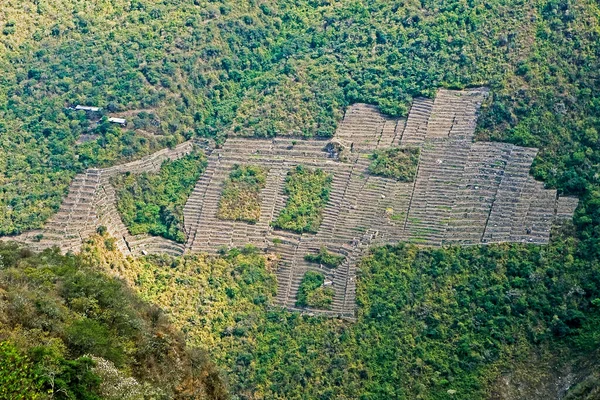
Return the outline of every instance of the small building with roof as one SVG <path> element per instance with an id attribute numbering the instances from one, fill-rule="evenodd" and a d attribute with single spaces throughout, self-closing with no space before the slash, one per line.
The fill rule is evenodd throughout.
<path id="1" fill-rule="evenodd" d="M 88 106 L 76 105 L 74 109 L 79 111 L 80 110 L 88 112 L 97 112 L 101 111 L 101 109 L 100 107 Z"/>
<path id="2" fill-rule="evenodd" d="M 124 127 L 128 124 L 127 123 L 126 119 L 122 118 L 110 117 L 108 120 L 108 122 L 121 125 L 123 127 Z"/>

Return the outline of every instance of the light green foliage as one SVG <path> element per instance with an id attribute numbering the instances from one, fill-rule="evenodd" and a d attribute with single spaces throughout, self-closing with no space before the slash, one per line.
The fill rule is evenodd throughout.
<path id="1" fill-rule="evenodd" d="M 371 156 L 372 162 L 369 166 L 369 172 L 373 174 L 395 179 L 402 182 L 411 182 L 415 180 L 419 156 L 419 148 L 391 148 L 383 150 L 376 150 Z"/>
<path id="2" fill-rule="evenodd" d="M 41 386 L 39 382 L 39 377 L 33 372 L 33 365 L 27 357 L 19 352 L 17 348 L 10 342 L 0 342 L 0 398 L 7 399 L 29 399 L 33 400 L 41 398 Z"/>
<path id="3" fill-rule="evenodd" d="M 183 220 L 183 207 L 200 176 L 206 167 L 206 160 L 203 154 L 197 152 L 193 152 L 176 161 L 165 161 L 157 173 L 144 173 L 137 175 L 128 173 L 115 177 L 111 182 L 115 187 L 117 195 L 117 208 L 121 214 L 123 221 L 128 228 L 131 234 L 149 233 L 153 235 L 160 236 L 180 242 L 185 242 L 185 235 L 182 228 Z"/>
<path id="4" fill-rule="evenodd" d="M 325 279 L 324 275 L 322 273 L 313 271 L 307 271 L 304 276 L 298 290 L 297 297 L 296 306 L 303 307 L 308 307 L 325 309 L 329 309 L 333 300 L 334 291 L 330 288 L 323 287 Z"/>
<path id="5" fill-rule="evenodd" d="M 274 227 L 293 231 L 298 233 L 307 232 L 316 233 L 322 220 L 322 212 L 328 202 L 331 189 L 332 176 L 319 169 L 310 169 L 300 165 L 288 173 L 285 186 L 285 192 L 288 197 L 285 208 L 281 212 L 275 221 L 272 223 Z"/>
<path id="6" fill-rule="evenodd" d="M 324 265 L 329 268 L 335 268 L 339 266 L 344 262 L 345 258 L 344 256 L 336 255 L 327 251 L 326 247 L 321 247 L 317 254 L 307 254 L 303 257 L 306 261 L 320 264 Z"/>
<path id="7" fill-rule="evenodd" d="M 163 307 L 179 320 L 193 345 L 210 348 L 217 345 L 226 348 L 235 345 L 235 341 L 246 336 L 246 332 L 253 326 L 255 318 L 262 318 L 267 305 L 275 294 L 276 286 L 275 276 L 270 270 L 272 265 L 261 252 L 249 245 L 241 250 L 235 249 L 224 251 L 222 256 L 197 255 L 175 259 L 167 256 L 149 256 L 130 265 L 124 273 L 144 298 Z M 214 355 L 220 357 L 230 357 L 225 353 Z"/>
<path id="8" fill-rule="evenodd" d="M 235 165 L 227 181 L 225 182 L 220 201 L 217 216 L 222 219 L 255 223 L 259 220 L 261 211 L 260 206 L 260 192 L 264 187 L 266 182 L 267 170 L 259 166 L 253 165 L 247 165 L 243 166 Z"/>
<path id="9" fill-rule="evenodd" d="M 175 259 L 167 257 L 148 257 L 127 269 L 140 293 L 168 310 L 193 344 L 208 348 L 213 357 L 228 374 L 232 394 L 238 395 L 253 387 L 255 395 L 264 398 L 310 398 L 445 399 L 449 389 L 466 398 L 485 398 L 493 391 L 500 373 L 511 369 L 513 365 L 539 346 L 555 349 L 591 352 L 599 346 L 597 307 L 591 301 L 600 296 L 599 265 L 585 260 L 581 254 L 583 243 L 569 238 L 558 238 L 551 246 L 503 245 L 425 249 L 411 245 L 377 248 L 359 265 L 360 273 L 357 283 L 357 322 L 306 316 L 272 308 L 275 284 L 270 263 L 253 249 L 232 250 L 222 258 L 204 255 Z M 310 297 L 310 289 L 323 289 L 324 277 L 311 273 L 298 297 L 302 303 L 324 304 L 325 292 Z M 585 295 L 572 291 L 578 287 L 585 290 Z M 317 377 L 320 379 L 294 379 L 299 376 Z"/>

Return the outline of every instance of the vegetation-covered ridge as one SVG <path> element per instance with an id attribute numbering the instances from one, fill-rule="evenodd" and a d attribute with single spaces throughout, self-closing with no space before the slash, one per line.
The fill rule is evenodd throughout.
<path id="1" fill-rule="evenodd" d="M 183 208 L 186 201 L 207 164 L 206 159 L 203 153 L 195 151 L 175 161 L 165 161 L 157 173 L 149 173 L 135 174 L 127 173 L 114 177 L 111 181 L 117 192 L 117 207 L 124 223 L 132 235 L 147 233 L 184 243 L 186 239 L 183 229 Z"/>
<path id="2" fill-rule="evenodd" d="M 419 148 L 402 148 L 399 147 L 381 150 L 376 150 L 370 157 L 372 161 L 368 168 L 370 173 L 386 177 L 395 179 L 402 182 L 413 182 L 416 176 L 419 159 Z"/>
<path id="3" fill-rule="evenodd" d="M 268 170 L 260 166 L 254 165 L 235 165 L 224 186 L 219 203 L 219 208 L 217 214 L 218 218 L 227 220 L 242 221 L 255 223 L 259 220 L 261 211 L 260 206 L 260 191 L 265 187 Z"/>
<path id="4" fill-rule="evenodd" d="M 583 358 L 593 365 L 598 363 L 600 308 L 600 265 L 580 256 L 582 241 L 561 234 L 548 246 L 514 244 L 426 249 L 404 244 L 374 249 L 361 263 L 357 286 L 358 313 L 356 323 L 295 313 L 271 307 L 275 293 L 274 259 L 252 248 L 234 249 L 219 257 L 201 254 L 179 258 L 152 256 L 126 262 L 116 253 L 94 255 L 95 249 L 87 250 L 87 254 L 107 269 L 125 277 L 142 297 L 165 308 L 185 334 L 189 343 L 207 349 L 215 361 L 226 373 L 234 397 L 250 392 L 264 398 L 356 398 L 445 399 L 452 390 L 458 397 L 516 399 L 520 397 L 501 397 L 507 393 L 505 374 L 512 374 L 519 365 L 529 369 L 528 375 L 547 374 L 545 378 L 526 382 L 533 392 L 543 393 L 540 398 L 557 398 L 558 376 L 555 368 Z M 550 354 L 554 368 L 545 370 L 542 363 L 529 364 L 541 354 Z M 574 368 L 575 377 L 587 370 Z M 594 385 L 592 378 L 586 385 Z"/>
<path id="5" fill-rule="evenodd" d="M 108 276 L 90 255 L 61 255 L 54 249 L 35 254 L 16 245 L 0 242 L 0 306 L 3 311 L 0 316 L 0 397 L 7 399 L 102 399 L 195 398 L 225 399 L 225 387 L 216 368 L 205 352 L 187 347 L 182 336 L 173 326 L 160 309 L 139 299 L 123 281 Z M 111 238 L 98 237 L 87 247 L 98 253 L 109 252 Z"/>
<path id="6" fill-rule="evenodd" d="M 331 188 L 332 176 L 320 169 L 312 169 L 299 165 L 288 173 L 285 184 L 285 193 L 288 197 L 286 205 L 272 225 L 277 228 L 293 231 L 298 233 L 307 232 L 316 233 L 323 217 L 322 213 L 329 199 Z"/>
<path id="7" fill-rule="evenodd" d="M 324 246 L 320 248 L 318 253 L 314 254 L 307 254 L 303 257 L 306 261 L 323 265 L 329 268 L 335 268 L 339 266 L 344 262 L 345 258 L 344 256 L 334 254 L 329 252 Z"/>

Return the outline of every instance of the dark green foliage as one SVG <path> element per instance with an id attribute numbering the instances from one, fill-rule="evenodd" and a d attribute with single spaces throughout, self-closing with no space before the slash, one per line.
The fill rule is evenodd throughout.
<path id="1" fill-rule="evenodd" d="M 50 0 L 39 0 L 32 6 L 27 18 L 23 18 L 21 4 L 5 4 L 5 20 L 0 51 L 3 78 L 0 84 L 0 148 L 16 156 L 8 162 L 0 158 L 0 171 L 8 184 L 6 195 L 1 196 L 0 233 L 12 233 L 38 226 L 56 210 L 72 176 L 86 165 L 105 164 L 142 154 L 151 148 L 175 143 L 193 135 L 212 136 L 239 133 L 264 137 L 285 134 L 331 137 L 346 105 L 356 102 L 375 104 L 390 115 L 404 115 L 415 96 L 431 96 L 439 86 L 452 87 L 487 84 L 495 89 L 524 88 L 537 91 L 514 103 L 536 103 L 536 116 L 553 113 L 552 98 L 567 95 L 554 82 L 515 84 L 510 79 L 544 75 L 560 83 L 587 76 L 592 80 L 596 65 L 593 47 L 597 40 L 592 2 L 523 1 L 489 2 L 480 0 L 466 3 L 439 0 L 418 4 L 383 1 L 337 3 L 303 0 L 294 2 L 269 0 L 257 3 L 179 1 L 171 2 L 113 0 L 109 11 L 99 7 L 84 8 L 75 0 L 62 0 L 59 7 Z M 136 134 L 89 121 L 84 113 L 64 109 L 76 103 L 102 106 L 106 114 L 129 110 Z M 514 98 L 500 97 L 497 106 L 513 125 L 517 113 L 511 111 Z M 536 41 L 559 48 L 560 54 L 536 54 Z M 81 133 L 98 132 L 98 139 L 80 146 L 74 144 Z M 573 45 L 563 33 L 581 32 Z M 151 124 L 154 136 L 143 133 Z M 516 136 L 532 136 L 525 129 Z M 594 115 L 589 105 L 586 115 Z M 572 132 L 584 132 L 581 126 Z"/>
<path id="2" fill-rule="evenodd" d="M 185 235 L 182 228 L 183 220 L 183 207 L 200 176 L 206 167 L 206 160 L 203 154 L 194 152 L 178 160 L 164 162 L 159 172 L 155 173 L 144 173 L 137 175 L 129 173 L 113 178 L 112 183 L 115 187 L 117 195 L 117 207 L 125 224 L 128 228 L 131 234 L 149 233 L 153 235 L 160 236 L 180 242 L 185 242 Z"/>
<path id="3" fill-rule="evenodd" d="M 344 262 L 345 258 L 344 256 L 336 255 L 327 251 L 326 247 L 321 247 L 317 254 L 307 254 L 303 257 L 306 261 L 324 265 L 329 268 L 335 268 L 339 266 Z"/>
<path id="4" fill-rule="evenodd" d="M 331 188 L 332 176 L 319 169 L 310 169 L 300 165 L 288 173 L 285 186 L 285 192 L 288 197 L 285 208 L 281 212 L 276 220 L 272 223 L 274 227 L 293 231 L 298 233 L 307 232 L 316 233 L 322 220 L 322 212 L 328 202 Z"/>
<path id="5" fill-rule="evenodd" d="M 217 216 L 222 219 L 255 223 L 260 219 L 260 191 L 264 188 L 266 181 L 267 170 L 259 166 L 253 165 L 247 165 L 243 166 L 235 165 L 227 181 L 225 182 L 220 201 Z"/>
<path id="6" fill-rule="evenodd" d="M 309 307 L 325 309 L 329 309 L 333 300 L 334 290 L 331 288 L 322 287 L 325 281 L 325 276 L 321 273 L 313 271 L 307 271 L 304 276 L 298 290 L 297 297 L 296 306 L 303 307 Z"/>
<path id="7" fill-rule="evenodd" d="M 410 182 L 414 181 L 416 175 L 419 158 L 419 148 L 392 148 L 383 150 L 376 150 L 371 156 L 372 162 L 369 166 L 369 172 L 373 174 L 395 179 L 402 182 Z"/>
<path id="8" fill-rule="evenodd" d="M 569 348 L 588 353 L 600 346 L 598 327 L 600 313 L 592 302 L 600 292 L 600 264 L 577 259 L 579 242 L 569 238 L 558 238 L 551 246 L 515 245 L 476 246 L 465 248 L 423 249 L 410 245 L 376 248 L 360 265 L 360 274 L 357 284 L 358 315 L 355 323 L 273 310 L 242 307 L 244 299 L 252 300 L 254 295 L 246 290 L 252 287 L 254 292 L 261 283 L 253 280 L 251 286 L 239 278 L 230 287 L 238 293 L 218 321 L 233 312 L 232 318 L 244 326 L 244 334 L 221 345 L 213 351 L 228 370 L 233 393 L 242 393 L 249 387 L 262 387 L 260 393 L 266 398 L 335 398 L 412 399 L 421 397 L 429 399 L 447 399 L 449 390 L 455 390 L 465 398 L 487 398 L 501 371 L 510 371 L 516 362 L 525 359 L 540 346 L 547 346 L 559 353 Z M 298 296 L 298 306 L 307 306 L 310 290 L 323 288 L 324 277 L 316 273 L 309 273 Z M 210 293 L 213 298 L 226 289 L 221 287 Z M 221 331 L 215 328 L 214 335 L 221 336 Z M 193 330 L 195 326 L 184 321 Z"/>

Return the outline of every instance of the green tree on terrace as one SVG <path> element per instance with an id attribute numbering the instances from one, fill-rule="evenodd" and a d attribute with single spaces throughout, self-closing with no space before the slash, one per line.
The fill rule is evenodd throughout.
<path id="1" fill-rule="evenodd" d="M 112 181 L 117 193 L 117 208 L 121 214 L 123 220 L 131 234 L 149 233 L 153 235 L 165 237 L 182 243 L 185 242 L 185 235 L 182 228 L 183 218 L 183 207 L 200 176 L 206 167 L 206 159 L 204 155 L 198 152 L 193 152 L 176 161 L 165 161 L 157 173 L 144 173 L 137 175 L 128 173 L 115 177 Z"/>
<path id="2" fill-rule="evenodd" d="M 395 179 L 402 182 L 410 182 L 414 181 L 416 175 L 419 158 L 419 148 L 390 148 L 392 149 L 378 150 L 369 156 L 372 161 L 368 168 L 369 172 L 373 174 Z"/>
<path id="3" fill-rule="evenodd" d="M 288 197 L 286 205 L 272 225 L 277 228 L 289 230 L 299 233 L 306 232 L 316 233 L 322 220 L 322 212 L 328 202 L 331 189 L 332 176 L 319 169 L 312 169 L 299 165 L 287 174 L 285 186 L 285 192 Z"/>
<path id="4" fill-rule="evenodd" d="M 298 289 L 296 306 L 303 307 L 309 307 L 325 309 L 330 309 L 333 300 L 334 292 L 332 288 L 323 286 L 325 282 L 325 278 L 323 274 L 315 271 L 307 271 L 304 276 Z"/>
<path id="5" fill-rule="evenodd" d="M 320 264 L 324 265 L 329 268 L 335 268 L 339 266 L 344 262 L 345 258 L 344 256 L 334 254 L 330 252 L 323 246 L 322 246 L 317 254 L 307 254 L 303 257 L 306 261 Z"/>

